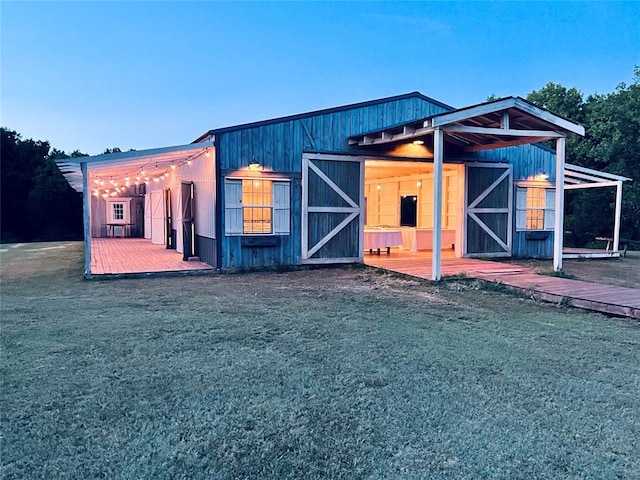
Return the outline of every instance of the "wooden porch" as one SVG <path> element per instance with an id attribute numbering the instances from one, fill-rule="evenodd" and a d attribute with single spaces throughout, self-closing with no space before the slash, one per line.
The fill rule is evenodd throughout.
<path id="1" fill-rule="evenodd" d="M 164 245 L 153 245 L 149 239 L 135 238 L 91 238 L 91 275 L 100 275 L 136 274 L 166 272 L 178 272 L 202 270 L 215 270 L 212 266 L 200 261 L 183 261 L 181 254 L 171 249 L 166 249 Z"/>
<path id="2" fill-rule="evenodd" d="M 530 268 L 496 261 L 462 258 L 455 258 L 453 250 L 443 250 L 441 269 L 443 276 L 461 275 L 502 284 L 525 293 L 537 299 L 614 315 L 640 319 L 640 288 L 628 288 L 538 274 Z M 409 253 L 392 249 L 390 255 L 376 255 L 364 254 L 364 264 L 424 279 L 431 280 L 432 276 L 431 263 L 432 257 L 430 252 Z"/>

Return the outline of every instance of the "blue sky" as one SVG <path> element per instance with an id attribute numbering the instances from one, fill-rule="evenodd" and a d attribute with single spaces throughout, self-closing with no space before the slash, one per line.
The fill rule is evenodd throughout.
<path id="1" fill-rule="evenodd" d="M 29 138 L 48 140 L 59 149 L 97 154 L 109 147 L 141 149 L 188 143 L 209 129 L 399 94 L 416 90 L 457 108 L 484 101 L 490 94 L 524 96 L 551 81 L 588 93 L 611 93 L 620 82 L 631 82 L 634 65 L 640 65 L 640 2 L 282 2 L 5 2 L 1 2 L 1 124 Z"/>

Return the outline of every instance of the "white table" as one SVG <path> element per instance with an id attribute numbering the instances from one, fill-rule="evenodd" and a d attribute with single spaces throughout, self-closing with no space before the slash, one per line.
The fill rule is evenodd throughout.
<path id="1" fill-rule="evenodd" d="M 387 254 L 390 254 L 390 247 L 402 245 L 402 234 L 400 230 L 386 230 L 381 229 L 377 230 L 364 230 L 364 249 L 369 250 L 371 254 L 375 248 L 376 251 L 379 256 L 381 248 L 387 248 Z"/>
<path id="2" fill-rule="evenodd" d="M 433 230 L 407 227 L 401 229 L 402 241 L 401 249 L 408 250 L 415 252 L 426 249 L 433 249 Z M 441 244 L 443 248 L 448 248 L 455 243 L 455 230 L 441 230 Z"/>

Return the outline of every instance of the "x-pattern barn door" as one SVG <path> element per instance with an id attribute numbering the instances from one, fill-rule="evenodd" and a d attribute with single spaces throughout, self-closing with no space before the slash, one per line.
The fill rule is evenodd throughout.
<path id="1" fill-rule="evenodd" d="M 329 263 L 362 261 L 364 220 L 363 211 L 364 160 L 357 157 L 330 155 L 316 155 L 304 154 L 302 162 L 302 232 L 301 253 L 302 263 Z"/>
<path id="2" fill-rule="evenodd" d="M 490 257 L 511 256 L 512 248 L 512 165 L 498 164 L 476 164 L 466 166 L 465 213 L 465 255 L 472 257 Z"/>

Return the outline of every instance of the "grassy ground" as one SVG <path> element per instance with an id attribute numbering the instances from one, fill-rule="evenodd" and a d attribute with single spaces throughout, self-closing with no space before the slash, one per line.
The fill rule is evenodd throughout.
<path id="1" fill-rule="evenodd" d="M 485 291 L 474 281 L 452 281 L 436 286 L 364 269 L 331 269 L 301 272 L 194 277 L 83 281 L 80 243 L 1 246 L 2 327 L 1 454 L 2 478 L 100 478 L 221 479 L 270 478 L 615 479 L 640 479 L 640 324 L 538 303 L 498 291 Z"/>
<path id="2" fill-rule="evenodd" d="M 586 281 L 633 288 L 640 288 L 640 252 L 636 251 L 628 251 L 625 258 L 597 259 L 573 259 L 563 260 L 563 272 L 573 278 Z M 524 260 L 513 260 L 513 262 L 530 267 L 541 273 L 549 273 L 553 272 L 553 265 L 551 260 L 537 260 L 528 259 Z"/>

